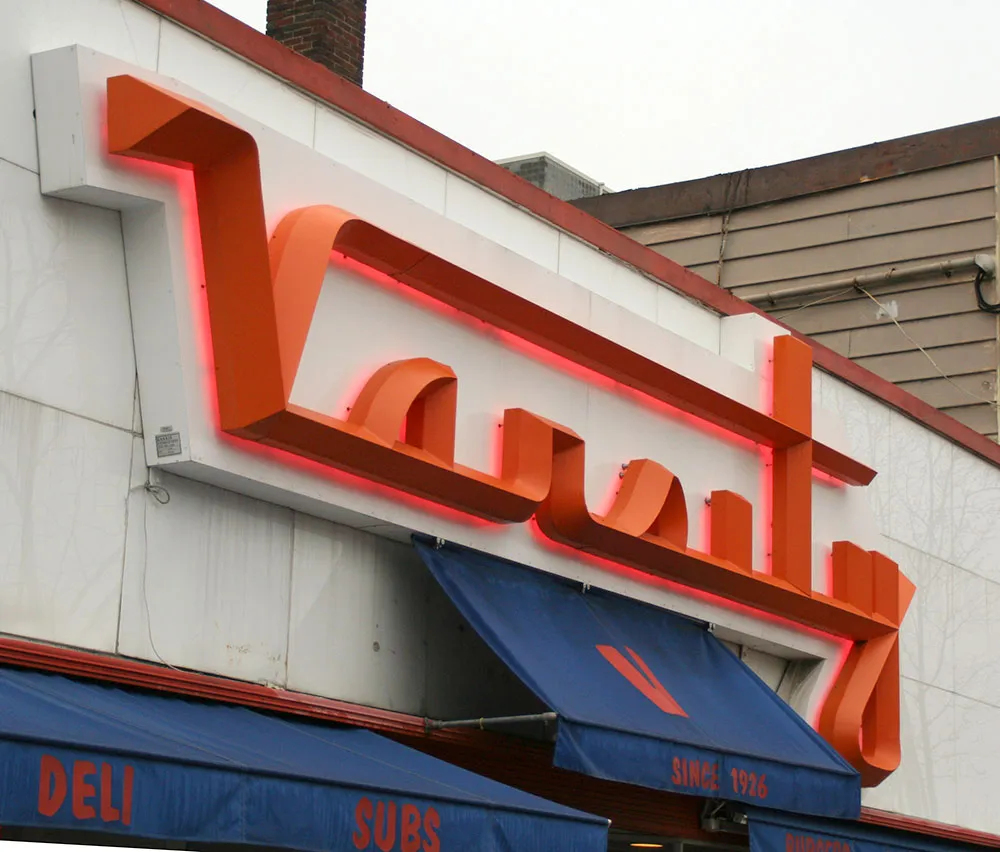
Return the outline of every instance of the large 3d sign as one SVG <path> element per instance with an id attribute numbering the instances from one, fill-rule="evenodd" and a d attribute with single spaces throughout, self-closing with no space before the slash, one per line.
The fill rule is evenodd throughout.
<path id="1" fill-rule="evenodd" d="M 772 412 L 770 416 L 723 395 L 333 206 L 311 206 L 286 214 L 268 241 L 256 143 L 250 134 L 204 106 L 127 75 L 107 80 L 109 152 L 194 169 L 221 430 L 234 436 L 285 450 L 499 524 L 516 524 L 534 518 L 543 534 L 554 541 L 852 640 L 853 647 L 820 713 L 819 730 L 861 773 L 865 784 L 877 784 L 899 765 L 899 628 L 915 589 L 890 559 L 847 542 L 834 542 L 832 595 L 812 589 L 812 472 L 815 468 L 849 485 L 868 485 L 875 472 L 811 437 L 811 349 L 789 336 L 775 340 Z M 369 378 L 344 420 L 291 403 L 291 394 L 332 250 L 472 316 L 737 435 L 773 449 L 770 574 L 752 567 L 752 510 L 749 501 L 730 491 L 713 491 L 710 500 L 710 541 L 707 553 L 689 547 L 687 510 L 681 482 L 663 466 L 646 458 L 628 463 L 618 496 L 606 515 L 591 513 L 584 495 L 585 441 L 569 428 L 518 407 L 503 412 L 502 461 L 497 475 L 455 463 L 457 376 L 447 365 L 424 357 L 388 363 Z"/>

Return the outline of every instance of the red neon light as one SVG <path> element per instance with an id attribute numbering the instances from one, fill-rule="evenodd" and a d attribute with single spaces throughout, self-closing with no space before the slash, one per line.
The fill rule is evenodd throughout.
<path id="1" fill-rule="evenodd" d="M 820 722 L 827 736 L 876 784 L 898 765 L 898 657 L 897 630 L 914 591 L 891 560 L 846 542 L 835 544 L 834 597 L 813 590 L 811 522 L 813 461 L 853 484 L 867 484 L 875 472 L 812 439 L 812 353 L 803 343 L 785 335 L 774 343 L 773 411 L 770 417 L 504 290 L 497 285 L 335 207 L 318 205 L 293 211 L 280 222 L 268 248 L 257 148 L 251 134 L 197 103 L 126 75 L 108 80 L 109 101 L 115 102 L 119 119 L 109 134 L 109 149 L 132 156 L 189 163 L 198 171 L 198 202 L 211 220 L 202 229 L 205 269 L 211 267 L 210 316 L 222 431 L 306 456 L 494 521 L 519 524 L 531 518 L 548 539 L 569 546 L 576 559 L 600 553 L 604 569 L 621 573 L 623 564 L 685 584 L 689 597 L 707 588 L 725 595 L 729 609 L 751 600 L 754 619 L 764 610 L 809 625 L 836 630 L 857 640 Z M 730 429 L 774 448 L 771 482 L 771 578 L 751 571 L 751 505 L 737 493 L 718 491 L 719 516 L 710 554 L 687 547 L 687 513 L 679 480 L 655 461 L 640 459 L 630 466 L 612 511 L 606 519 L 589 512 L 586 501 L 584 440 L 570 429 L 520 408 L 505 409 L 502 478 L 455 463 L 454 456 L 457 378 L 451 367 L 424 357 L 384 364 L 367 382 L 346 421 L 294 404 L 290 396 L 333 246 L 410 287 L 438 295 L 505 332 L 488 332 L 532 347 L 532 357 L 547 362 L 571 354 L 574 375 L 594 382 L 593 373 L 642 389 L 684 409 L 702 427 L 721 427 L 728 442 Z M 864 750 L 853 742 L 864 711 Z M 405 443 L 396 440 L 401 419 L 407 422 Z"/>
<path id="2" fill-rule="evenodd" d="M 718 427 L 699 417 L 683 412 L 643 392 L 621 385 L 598 372 L 559 355 L 510 332 L 488 326 L 467 316 L 463 312 L 411 287 L 403 285 L 391 276 L 378 272 L 371 267 L 338 254 L 335 259 L 338 263 L 391 290 L 395 293 L 404 292 L 407 298 L 429 309 L 474 327 L 481 333 L 485 330 L 497 339 L 511 347 L 528 353 L 532 358 L 556 365 L 560 369 L 581 379 L 632 397 L 670 417 L 684 419 L 710 431 L 719 431 L 724 438 L 756 448 L 755 444 Z M 188 234 L 189 259 L 199 274 L 203 267 L 201 261 L 203 253 L 196 214 L 185 217 L 191 230 Z M 411 496 L 405 498 L 423 511 L 433 507 L 431 514 L 441 514 L 467 523 L 472 516 L 463 511 L 443 508 L 439 502 Z M 332 476 L 327 466 L 305 460 L 293 453 L 271 448 L 270 452 L 279 453 L 286 463 L 295 458 L 295 464 L 316 473 L 322 470 L 322 476 Z M 366 490 L 387 491 L 397 498 L 405 492 L 389 486 L 378 486 L 361 477 L 340 473 L 339 476 L 347 476 L 355 488 L 366 482 Z M 186 182 L 178 182 L 178 188 L 182 198 L 189 204 L 193 187 L 190 179 Z M 201 319 L 207 314 L 204 298 L 195 300 Z M 209 341 L 206 350 L 211 351 L 211 337 L 206 333 L 203 339 Z M 773 495 L 763 501 L 768 510 L 773 500 Z M 193 281 L 199 281 L 201 277 L 198 273 L 191 276 Z M 153 172 L 158 172 L 161 167 L 151 166 Z M 255 450 L 259 452 L 260 443 L 255 443 Z M 203 290 L 205 285 L 197 285 L 197 289 Z M 209 373 L 210 379 L 214 379 L 214 373 Z"/>
<path id="3" fill-rule="evenodd" d="M 331 266 L 354 273 L 396 297 L 466 328 L 480 337 L 486 337 L 506 348 L 586 384 L 600 388 L 664 417 L 710 436 L 714 439 L 750 452 L 756 452 L 764 446 L 669 404 L 639 389 L 622 384 L 597 371 L 530 341 L 514 333 L 486 323 L 461 310 L 373 268 L 335 251 L 331 253 Z M 759 373 L 760 401 L 759 410 L 770 414 L 773 379 L 773 355 L 766 359 Z M 844 483 L 814 467 L 812 471 L 813 478 L 845 487 Z M 343 398 L 354 399 L 348 391 Z M 359 389 L 364 380 L 354 383 Z"/>
<path id="4" fill-rule="evenodd" d="M 532 518 L 528 524 L 536 544 L 543 549 L 576 562 L 584 562 L 605 572 L 642 585 L 662 589 L 680 597 L 699 601 L 722 610 L 746 617 L 757 622 L 764 622 L 801 635 L 816 638 L 839 645 L 844 644 L 850 649 L 851 641 L 778 615 L 760 610 L 725 597 L 688 586 L 615 562 L 585 551 L 581 551 L 554 541 L 539 528 L 537 520 Z"/>
<path id="5" fill-rule="evenodd" d="M 844 640 L 831 636 L 826 637 L 837 644 L 836 661 L 833 667 L 833 672 L 819 688 L 819 692 L 815 705 L 815 709 L 809 722 L 815 730 L 819 730 L 820 717 L 831 693 L 843 672 L 854 643 L 848 640 Z"/>
<path id="6" fill-rule="evenodd" d="M 203 400 L 212 423 L 217 427 L 219 423 L 218 397 L 214 367 L 213 341 L 209 324 L 203 253 L 194 172 L 189 166 L 161 163 L 108 153 L 107 157 L 116 167 L 137 174 L 154 183 L 171 187 L 179 207 L 185 265 L 185 277 L 188 287 L 198 366 L 202 378 Z M 107 121 L 100 124 L 106 152 Z"/>
<path id="7" fill-rule="evenodd" d="M 481 532 L 499 535 L 506 531 L 504 526 L 496 524 L 470 513 L 460 511 L 392 487 L 337 469 L 286 450 L 237 437 L 221 432 L 217 435 L 221 443 L 237 448 L 241 452 L 250 454 L 274 463 L 279 467 L 296 469 L 319 479 L 329 481 L 351 491 L 363 493 L 404 505 L 430 516 L 476 529 Z M 380 525 L 378 521 L 373 521 L 373 525 Z"/>
<path id="8" fill-rule="evenodd" d="M 772 574 L 773 536 L 773 477 L 771 473 L 773 466 L 773 449 L 765 446 L 760 446 L 759 451 L 763 473 L 760 485 L 760 508 L 761 522 L 756 528 L 760 530 L 763 559 L 763 563 L 758 569 L 767 574 Z"/>
<path id="9" fill-rule="evenodd" d="M 846 485 L 841 481 L 833 477 L 826 473 L 813 468 L 812 475 L 813 479 L 820 484 L 829 488 L 840 490 L 846 490 Z"/>

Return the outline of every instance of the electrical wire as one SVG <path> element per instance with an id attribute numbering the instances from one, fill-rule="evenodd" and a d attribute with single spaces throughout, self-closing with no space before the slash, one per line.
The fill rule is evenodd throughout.
<path id="1" fill-rule="evenodd" d="M 855 288 L 866 296 L 879 307 L 882 312 L 890 319 L 904 337 L 918 349 L 927 359 L 940 376 L 964 394 L 980 403 L 987 404 L 994 408 L 998 406 L 997 401 L 981 397 L 958 384 L 954 379 L 944 372 L 934 359 L 903 327 L 888 308 L 867 290 L 863 286 L 856 284 Z M 1000 313 L 999 305 L 996 313 Z"/>
<path id="2" fill-rule="evenodd" d="M 776 314 L 775 318 L 780 320 L 797 312 L 813 306 L 818 305 L 833 299 L 856 291 L 853 285 L 852 286 L 830 293 L 817 299 L 781 313 L 780 315 Z"/>
<path id="3" fill-rule="evenodd" d="M 148 480 L 144 485 L 144 490 L 152 495 L 161 505 L 165 505 L 169 503 L 171 498 L 169 492 L 165 487 L 153 484 Z"/>
<path id="4" fill-rule="evenodd" d="M 147 582 L 149 546 L 147 517 L 148 513 L 147 506 L 143 506 L 142 524 L 143 528 L 143 558 L 142 571 L 140 580 L 142 601 L 144 607 L 147 637 L 151 651 L 157 660 L 163 665 L 172 670 L 180 672 L 181 670 L 167 662 L 158 651 L 153 638 L 150 609 L 147 591 Z M 149 494 L 162 506 L 169 504 L 171 497 L 169 492 L 164 486 L 153 484 L 148 478 L 143 487 L 144 492 Z"/>
<path id="5" fill-rule="evenodd" d="M 978 269 L 974 283 L 974 288 L 978 306 L 981 311 L 991 314 L 1000 314 L 1000 302 L 994 303 L 987 301 L 982 291 L 982 286 L 986 276 L 986 272 L 982 269 Z"/>

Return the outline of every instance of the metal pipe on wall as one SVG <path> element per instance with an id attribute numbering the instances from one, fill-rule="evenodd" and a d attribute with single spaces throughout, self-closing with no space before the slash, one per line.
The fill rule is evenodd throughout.
<path id="1" fill-rule="evenodd" d="M 559 716 L 554 712 L 543 712 L 545 713 L 510 716 L 487 717 L 475 719 L 468 719 L 444 721 L 425 719 L 425 730 L 437 730 L 455 728 L 477 728 L 482 729 L 486 726 L 535 722 L 546 722 L 555 721 Z"/>
<path id="2" fill-rule="evenodd" d="M 976 254 L 948 260 L 922 264 L 900 268 L 893 268 L 886 272 L 870 273 L 781 289 L 753 295 L 746 298 L 749 303 L 774 305 L 778 300 L 835 291 L 841 289 L 868 287 L 938 274 L 950 275 L 960 272 L 979 270 L 989 277 L 995 275 L 996 264 L 993 256 L 985 254 Z"/>

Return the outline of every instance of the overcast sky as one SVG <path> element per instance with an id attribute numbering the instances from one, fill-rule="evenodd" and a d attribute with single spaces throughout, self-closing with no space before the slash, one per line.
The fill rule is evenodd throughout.
<path id="1" fill-rule="evenodd" d="M 368 0 L 365 89 L 492 160 L 545 150 L 614 189 L 634 188 L 758 166 L 1000 115 L 1000 0 L 502 0 Z M 214 4 L 263 31 L 267 0 L 212 0 Z"/>

